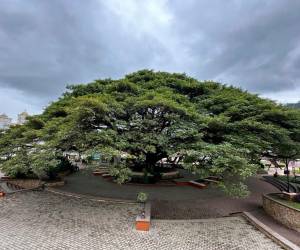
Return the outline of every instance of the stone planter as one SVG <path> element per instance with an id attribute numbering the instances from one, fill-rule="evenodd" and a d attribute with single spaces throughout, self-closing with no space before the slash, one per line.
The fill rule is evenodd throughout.
<path id="1" fill-rule="evenodd" d="M 291 201 L 296 201 L 299 194 L 298 193 L 294 193 L 282 192 L 282 195 L 284 199 Z"/>
<path id="2" fill-rule="evenodd" d="M 149 231 L 150 229 L 151 211 L 151 205 L 148 201 L 145 205 L 145 209 L 144 212 L 145 212 L 144 216 L 140 215 L 137 216 L 135 226 L 136 226 L 136 230 L 141 231 Z"/>
<path id="3" fill-rule="evenodd" d="M 20 187 L 23 189 L 32 189 L 41 187 L 44 183 L 43 181 L 36 179 L 11 179 L 7 181 L 8 183 L 19 186 Z"/>
<path id="4" fill-rule="evenodd" d="M 300 209 L 294 208 L 286 204 L 275 199 L 269 194 L 270 195 L 263 195 L 263 207 L 267 214 L 268 214 L 274 218 L 274 219 L 288 227 L 297 231 L 300 232 Z"/>

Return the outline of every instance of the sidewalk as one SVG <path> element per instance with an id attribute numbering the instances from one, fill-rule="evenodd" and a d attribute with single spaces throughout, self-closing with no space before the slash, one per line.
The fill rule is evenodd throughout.
<path id="1" fill-rule="evenodd" d="M 285 238 L 297 245 L 300 246 L 300 233 L 294 230 L 288 228 L 276 221 L 271 217 L 267 214 L 265 212 L 262 208 L 257 210 L 249 212 L 252 215 L 256 218 L 261 222 Z"/>

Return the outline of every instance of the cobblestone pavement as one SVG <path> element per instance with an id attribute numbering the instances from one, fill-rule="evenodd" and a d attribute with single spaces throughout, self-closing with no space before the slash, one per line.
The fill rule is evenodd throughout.
<path id="1" fill-rule="evenodd" d="M 19 250 L 28 249 L 32 250 L 55 249 L 150 249 L 247 249 L 280 249 L 280 247 L 240 217 L 231 217 L 192 221 L 173 221 L 153 220 L 151 232 L 137 232 L 134 228 L 134 222 L 135 216 L 141 208 L 138 204 L 115 204 L 68 197 L 47 192 L 35 192 L 19 193 L 0 199 L 0 250 Z"/>

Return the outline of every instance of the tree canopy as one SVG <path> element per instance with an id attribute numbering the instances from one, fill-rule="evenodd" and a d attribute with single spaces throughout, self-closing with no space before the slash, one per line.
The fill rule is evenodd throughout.
<path id="1" fill-rule="evenodd" d="M 213 175 L 223 177 L 219 185 L 231 194 L 244 194 L 248 191 L 242 181 L 256 172 L 261 157 L 265 155 L 299 157 L 300 147 L 300 111 L 288 108 L 231 86 L 227 86 L 211 81 L 199 81 L 184 74 L 173 74 L 148 70 L 143 70 L 125 76 L 123 79 L 115 80 L 110 79 L 98 80 L 88 84 L 70 85 L 61 97 L 46 108 L 42 114 L 30 117 L 26 124 L 14 126 L 0 135 L 1 170 L 11 175 L 24 174 L 40 175 L 53 169 L 62 158 L 62 152 L 73 149 L 81 153 L 90 155 L 94 152 L 100 152 L 112 157 L 124 153 L 128 156 L 127 161 L 110 167 L 115 176 L 125 182 L 124 173 L 130 176 L 130 169 L 138 169 L 155 173 L 158 167 L 157 162 L 164 158 L 171 160 L 174 155 L 179 156 L 181 166 L 203 176 Z"/>

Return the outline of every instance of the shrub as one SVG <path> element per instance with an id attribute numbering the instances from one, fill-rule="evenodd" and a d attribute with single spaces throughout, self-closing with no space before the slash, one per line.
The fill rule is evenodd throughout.
<path id="1" fill-rule="evenodd" d="M 148 198 L 148 194 L 144 192 L 139 192 L 137 196 L 137 201 L 141 203 L 145 203 L 146 202 Z"/>

